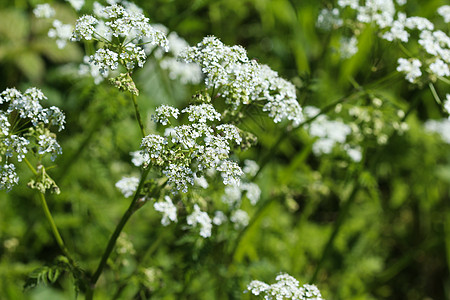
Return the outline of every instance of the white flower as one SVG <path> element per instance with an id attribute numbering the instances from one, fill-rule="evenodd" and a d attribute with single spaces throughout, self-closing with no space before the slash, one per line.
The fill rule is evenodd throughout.
<path id="1" fill-rule="evenodd" d="M 152 120 L 155 122 L 160 123 L 163 125 L 167 125 L 169 121 L 169 118 L 173 117 L 173 118 L 177 119 L 179 114 L 179 110 L 177 108 L 167 105 L 164 105 L 164 104 L 156 108 L 155 115 L 152 115 Z"/>
<path id="2" fill-rule="evenodd" d="M 261 191 L 259 187 L 256 183 L 242 183 L 240 187 L 242 191 L 246 191 L 246 195 L 252 205 L 256 205 L 256 204 L 259 200 L 261 193 Z"/>
<path id="3" fill-rule="evenodd" d="M 18 183 L 19 179 L 16 172 L 15 171 L 15 166 L 12 164 L 3 164 L 5 165 L 0 165 L 0 190 L 2 189 L 11 190 L 12 187 Z"/>
<path id="4" fill-rule="evenodd" d="M 203 189 L 207 189 L 209 185 L 205 177 L 203 176 L 197 177 L 194 173 L 194 183 L 199 186 L 203 188 Z"/>
<path id="5" fill-rule="evenodd" d="M 360 149 L 356 148 L 352 148 L 346 145 L 348 147 L 344 147 L 349 157 L 355 162 L 360 162 L 362 158 L 362 154 Z"/>
<path id="6" fill-rule="evenodd" d="M 96 65 L 90 63 L 90 58 L 89 56 L 85 56 L 83 60 L 84 63 L 80 64 L 78 71 L 78 75 L 83 76 L 89 76 L 93 78 L 96 85 L 100 84 L 104 79 L 108 77 L 109 73 L 108 69 L 104 70 L 104 73 L 100 72 L 100 66 Z"/>
<path id="7" fill-rule="evenodd" d="M 51 153 L 51 159 L 53 162 L 56 158 L 56 156 L 62 154 L 62 149 L 60 145 L 58 143 L 55 138 L 45 135 L 40 135 L 38 138 L 38 145 L 39 145 L 38 149 L 38 153 L 42 155 L 46 153 Z"/>
<path id="8" fill-rule="evenodd" d="M 447 113 L 450 114 L 450 94 L 446 94 L 446 100 L 444 100 L 444 108 Z"/>
<path id="9" fill-rule="evenodd" d="M 197 204 L 195 204 L 194 207 L 194 212 L 193 212 L 188 216 L 187 217 L 187 224 L 191 226 L 196 227 L 198 223 L 199 224 L 201 228 L 200 229 L 200 235 L 205 238 L 209 237 L 211 236 L 212 222 L 210 218 L 206 212 L 202 212 Z"/>
<path id="10" fill-rule="evenodd" d="M 351 38 L 347 38 L 345 37 L 341 38 L 340 43 L 340 50 L 341 58 L 346 59 L 350 58 L 358 52 L 358 41 L 356 37 L 352 36 Z"/>
<path id="11" fill-rule="evenodd" d="M 91 63 L 97 67 L 102 75 L 106 74 L 110 69 L 114 70 L 118 68 L 118 54 L 108 49 L 104 49 L 102 48 L 97 50 L 95 54 L 90 56 L 90 63 Z"/>
<path id="12" fill-rule="evenodd" d="M 311 136 L 319 138 L 314 144 L 312 149 L 315 155 L 326 154 L 330 154 L 333 148 L 336 144 L 344 144 L 346 140 L 348 135 L 352 133 L 351 127 L 337 120 L 330 120 L 324 115 L 322 115 L 317 118 L 310 124 L 306 128 Z M 317 109 L 309 107 L 308 106 L 306 110 L 308 114 L 315 115 L 319 112 Z"/>
<path id="13" fill-rule="evenodd" d="M 48 32 L 48 36 L 51 38 L 55 38 L 56 40 L 57 45 L 60 49 L 64 48 L 67 42 L 71 40 L 73 27 L 69 24 L 64 24 L 60 21 L 58 20 L 54 20 L 53 23 L 53 28 L 51 28 Z"/>
<path id="14" fill-rule="evenodd" d="M 148 154 L 150 160 L 148 163 L 151 161 L 155 161 L 158 164 L 162 164 L 165 153 L 165 145 L 167 144 L 167 140 L 165 138 L 158 135 L 150 134 L 142 139 L 141 147 L 143 148 L 144 152 Z"/>
<path id="15" fill-rule="evenodd" d="M 403 58 L 399 58 L 398 61 L 399 66 L 397 67 L 397 71 L 406 73 L 406 79 L 412 83 L 419 77 L 422 75 L 420 68 L 423 64 L 417 59 L 412 59 L 408 60 Z"/>
<path id="16" fill-rule="evenodd" d="M 439 56 L 448 63 L 450 62 L 450 50 L 447 48 L 450 48 L 450 39 L 444 32 L 440 31 L 433 31 L 423 30 L 420 34 L 418 43 L 424 48 L 426 52 L 434 56 Z"/>
<path id="17" fill-rule="evenodd" d="M 342 26 L 344 21 L 340 18 L 339 14 L 339 10 L 336 8 L 332 9 L 322 9 L 317 19 L 316 26 L 321 29 L 326 30 L 336 29 Z"/>
<path id="18" fill-rule="evenodd" d="M 450 72 L 448 64 L 439 59 L 436 59 L 436 61 L 429 65 L 431 72 L 438 76 L 444 77 L 446 76 L 450 76 Z"/>
<path id="19" fill-rule="evenodd" d="M 437 11 L 439 15 L 440 15 L 444 18 L 444 22 L 447 23 L 449 23 L 450 21 L 450 5 L 445 5 L 440 7 L 439 7 Z"/>
<path id="20" fill-rule="evenodd" d="M 139 184 L 139 178 L 135 177 L 122 177 L 122 179 L 118 181 L 115 185 L 121 192 L 127 198 L 133 195 L 136 191 Z"/>
<path id="21" fill-rule="evenodd" d="M 203 78 L 203 74 L 201 69 L 198 65 L 191 63 L 184 63 L 179 61 L 175 58 L 171 57 L 164 57 L 160 62 L 161 68 L 168 71 L 168 75 L 171 80 L 179 79 L 182 84 L 199 84 Z M 170 43 L 171 47 L 172 49 L 172 43 Z"/>
<path id="22" fill-rule="evenodd" d="M 45 4 L 40 4 L 35 7 L 33 11 L 34 15 L 38 18 L 45 18 L 47 19 L 53 17 L 55 14 L 55 10 L 47 3 L 43 3 Z"/>
<path id="23" fill-rule="evenodd" d="M 154 209 L 159 212 L 163 213 L 163 216 L 161 220 L 161 225 L 165 226 L 169 225 L 171 221 L 173 222 L 177 222 L 177 211 L 176 207 L 172 202 L 171 198 L 170 197 L 166 195 L 164 198 L 164 202 L 155 202 L 154 205 Z"/>
<path id="24" fill-rule="evenodd" d="M 168 179 L 169 183 L 175 186 L 176 190 L 180 190 L 184 193 L 187 193 L 188 189 L 188 184 L 192 186 L 194 182 L 192 174 L 193 173 L 191 169 L 183 165 L 174 163 L 170 163 L 162 172 Z"/>
<path id="25" fill-rule="evenodd" d="M 11 125 L 8 120 L 8 117 L 5 112 L 4 112 L 0 110 L 0 127 L 1 133 L 5 136 L 7 136 L 9 134 L 9 130 Z"/>
<path id="26" fill-rule="evenodd" d="M 257 295 L 263 294 L 265 296 L 264 299 L 269 300 L 273 299 L 280 300 L 286 299 L 305 300 L 309 299 L 314 300 L 322 300 L 321 294 L 317 287 L 313 285 L 305 284 L 303 286 L 299 286 L 299 282 L 294 278 L 287 274 L 281 274 L 276 277 L 276 283 L 269 285 L 263 282 L 257 280 L 253 281 L 247 286 L 247 290 L 251 292 L 252 294 Z"/>
<path id="27" fill-rule="evenodd" d="M 109 17 L 107 15 L 104 11 L 104 7 L 105 8 L 103 5 L 96 1 L 94 1 L 93 6 L 93 11 L 94 13 L 97 17 L 105 19 Z"/>
<path id="28" fill-rule="evenodd" d="M 397 20 L 393 22 L 392 26 L 389 31 L 385 32 L 381 37 L 389 41 L 399 40 L 403 42 L 408 42 L 409 37 L 409 33 L 405 30 L 405 26 L 403 21 L 401 21 Z M 407 16 L 399 13 L 399 16 L 403 16 Z"/>
<path id="29" fill-rule="evenodd" d="M 414 16 L 415 17 L 410 17 L 406 19 L 405 23 L 405 27 L 409 28 L 410 29 L 418 29 L 419 31 L 428 30 L 434 30 L 434 25 L 427 19 L 422 17 L 418 17 Z"/>
<path id="30" fill-rule="evenodd" d="M 99 21 L 94 17 L 90 15 L 85 15 L 76 20 L 75 27 L 71 39 L 75 41 L 79 41 L 82 39 L 86 40 L 90 40 L 94 38 L 96 30 L 95 26 L 94 25 L 98 24 Z"/>
<path id="31" fill-rule="evenodd" d="M 249 222 L 249 218 L 248 213 L 240 209 L 239 209 L 235 211 L 231 214 L 230 221 L 234 223 L 234 225 L 235 229 L 239 229 L 243 228 L 247 226 Z"/>
<path id="32" fill-rule="evenodd" d="M 83 0 L 65 0 L 70 3 L 73 8 L 77 11 L 79 11 L 84 5 L 85 1 Z"/>
<path id="33" fill-rule="evenodd" d="M 202 41 L 195 46 L 187 48 L 180 54 L 179 58 L 183 61 L 190 63 L 192 62 L 200 65 L 205 76 L 205 83 L 208 88 L 218 91 L 218 95 L 225 99 L 226 103 L 231 105 L 235 110 L 241 105 L 247 105 L 256 101 L 262 101 L 264 104 L 263 108 L 276 123 L 285 120 L 293 121 L 294 126 L 298 126 L 302 119 L 301 107 L 299 105 L 296 98 L 295 86 L 291 83 L 279 77 L 277 73 L 264 65 L 259 65 L 256 61 L 248 59 L 245 49 L 240 46 L 234 46 L 230 47 L 225 45 L 215 37 L 205 37 Z"/>
<path id="34" fill-rule="evenodd" d="M 15 154 L 17 155 L 17 159 L 20 163 L 25 157 L 25 155 L 28 151 L 27 147 L 30 143 L 28 140 L 23 137 L 20 137 L 16 135 L 10 135 L 5 138 L 2 142 L 3 142 L 4 146 L 6 146 L 5 152 L 5 156 L 8 157 L 12 157 L 14 153 Z"/>
<path id="35" fill-rule="evenodd" d="M 132 159 L 131 161 L 135 166 L 139 167 L 150 160 L 149 154 L 147 153 L 145 153 L 141 150 L 137 150 L 139 151 L 130 152 L 131 157 L 132 155 Z"/>
<path id="36" fill-rule="evenodd" d="M 147 58 L 144 49 L 139 46 L 134 45 L 136 44 L 130 43 L 125 46 L 125 47 L 120 54 L 119 57 L 126 62 L 126 63 L 125 67 L 129 70 L 130 70 L 134 69 L 136 64 L 140 67 L 142 68 Z"/>
<path id="37" fill-rule="evenodd" d="M 250 178 L 256 175 L 259 170 L 259 166 L 255 161 L 251 160 L 244 160 L 244 166 L 242 170 L 248 176 L 246 177 L 250 177 Z"/>
<path id="38" fill-rule="evenodd" d="M 221 175 L 223 179 L 223 183 L 226 185 L 239 185 L 240 183 L 240 178 L 243 174 L 242 170 L 241 169 L 237 163 L 231 161 L 225 160 L 227 161 L 223 161 L 221 165 L 216 169 L 221 172 Z"/>
<path id="39" fill-rule="evenodd" d="M 222 196 L 222 201 L 230 206 L 240 206 L 241 196 L 242 195 L 241 190 L 239 186 L 226 186 L 224 190 L 225 194 L 223 195 Z"/>
<path id="40" fill-rule="evenodd" d="M 448 144 L 450 144 L 450 117 L 449 119 L 435 120 L 429 120 L 425 122 L 424 126 L 426 131 L 439 134 L 444 142 Z"/>
<path id="41" fill-rule="evenodd" d="M 181 111 L 183 113 L 184 113 L 188 114 L 188 118 L 190 122 L 195 122 L 206 123 L 207 120 L 212 121 L 221 119 L 221 116 L 215 109 L 211 104 L 207 104 L 203 103 L 204 104 L 196 105 L 191 105 Z"/>
<path id="42" fill-rule="evenodd" d="M 359 0 L 338 0 L 338 6 L 339 6 L 343 8 L 347 7 L 347 6 L 353 9 L 357 9 L 359 5 Z"/>
<path id="43" fill-rule="evenodd" d="M 226 222 L 227 220 L 227 218 L 225 214 L 221 211 L 216 211 L 214 216 L 212 220 L 212 223 L 218 226 Z"/>

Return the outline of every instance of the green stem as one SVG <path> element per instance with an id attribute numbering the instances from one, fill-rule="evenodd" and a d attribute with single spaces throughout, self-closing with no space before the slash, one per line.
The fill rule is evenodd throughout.
<path id="1" fill-rule="evenodd" d="M 49 209 L 46 201 L 45 196 L 43 193 L 39 192 L 39 194 L 41 205 L 44 211 L 44 213 L 50 225 L 52 232 L 57 243 L 59 247 L 63 253 L 68 259 L 70 261 L 71 265 L 74 265 L 74 261 L 65 245 L 63 240 L 59 232 L 55 222 Z"/>
<path id="2" fill-rule="evenodd" d="M 42 208 L 43 208 L 45 216 L 47 220 L 50 225 L 53 235 L 60 249 L 63 253 L 69 260 L 72 266 L 74 266 L 74 261 L 68 250 L 65 245 L 50 211 L 44 194 L 45 193 L 39 192 L 39 196 Z M 37 177 L 38 173 L 35 168 L 34 168 L 26 157 L 24 157 L 23 160 L 34 175 Z"/>
<path id="3" fill-rule="evenodd" d="M 108 259 L 111 253 L 115 246 L 117 240 L 120 234 L 125 226 L 127 222 L 136 210 L 136 205 L 139 199 L 140 192 L 144 185 L 145 180 L 151 168 L 148 168 L 143 171 L 138 187 L 130 204 L 129 207 L 122 217 L 109 240 L 106 248 L 103 254 L 100 262 L 94 274 L 91 278 L 91 289 L 87 292 L 86 296 L 86 300 L 93 299 L 93 296 L 95 285 L 99 278 L 102 272 L 106 265 Z"/>
<path id="4" fill-rule="evenodd" d="M 132 94 L 131 94 L 134 106 L 136 118 L 138 122 L 142 136 L 143 137 L 147 136 L 146 135 L 144 130 L 144 126 L 142 120 L 139 110 L 138 106 L 137 101 L 136 95 Z"/>
<path id="5" fill-rule="evenodd" d="M 440 105 L 442 105 L 442 102 L 439 97 L 433 84 L 430 81 L 429 86 L 429 87 L 436 102 Z"/>

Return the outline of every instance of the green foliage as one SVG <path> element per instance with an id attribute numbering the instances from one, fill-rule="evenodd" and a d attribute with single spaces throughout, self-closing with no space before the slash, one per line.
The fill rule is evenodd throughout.
<path id="1" fill-rule="evenodd" d="M 250 57 L 270 66 L 296 85 L 300 104 L 323 108 L 330 119 L 338 119 L 359 129 L 360 134 L 349 137 L 352 142 L 363 145 L 361 163 L 353 162 L 337 147 L 328 155 L 316 155 L 312 149 L 316 138 L 310 136 L 304 126 L 297 129 L 279 127 L 255 109 L 249 109 L 252 118 L 244 120 L 241 126 L 250 133 L 241 145 L 246 151 L 234 151 L 234 159 L 255 159 L 262 168 L 255 180 L 262 190 L 260 202 L 253 207 L 244 196 L 243 207 L 250 214 L 250 224 L 243 229 L 236 230 L 231 223 L 214 229 L 211 238 L 204 239 L 184 227 L 188 211 L 180 211 L 178 223 L 162 227 L 160 214 L 152 208 L 154 199 L 142 203 L 124 229 L 125 234 L 110 256 L 105 270 L 96 286 L 95 299 L 254 299 L 242 292 L 253 278 L 271 283 L 276 273 L 287 272 L 305 284 L 314 278 L 325 299 L 450 299 L 450 166 L 449 145 L 423 129 L 424 120 L 446 117 L 426 86 L 412 88 L 395 70 L 399 48 L 376 37 L 376 28 L 367 27 L 359 35 L 359 52 L 348 60 L 337 55 L 341 31 L 324 32 L 314 27 L 319 11 L 328 5 L 328 1 L 246 0 L 211 1 L 207 0 L 136 1 L 153 23 L 162 23 L 193 45 L 210 33 L 229 44 L 240 44 L 247 48 Z M 33 190 L 24 188 L 0 193 L 0 299 L 69 299 L 87 290 L 82 281 L 94 271 L 112 233 L 130 202 L 113 185 L 124 175 L 139 175 L 139 169 L 131 165 L 129 152 L 138 150 L 141 136 L 135 120 L 132 98 L 105 81 L 97 86 L 90 78 L 75 77 L 76 67 L 82 60 L 82 45 L 70 44 L 61 51 L 47 35 L 50 24 L 32 17 L 32 2 L 16 1 L 0 10 L 0 80 L 2 88 L 39 84 L 49 99 L 49 105 L 59 105 L 67 114 L 67 128 L 58 136 L 65 155 L 56 160 L 54 168 L 42 170 L 41 176 L 51 176 L 62 192 L 58 195 L 46 195 L 56 223 L 80 267 L 75 270 L 64 256 L 54 260 L 60 253 Z M 144 69 L 136 71 L 131 82 L 128 74 L 115 80 L 123 89 L 137 92 L 144 125 L 151 132 L 157 131 L 150 118 L 159 104 L 169 104 L 180 108 L 193 101 L 192 96 L 200 87 L 182 86 L 155 62 L 149 61 Z M 407 13 L 431 18 L 443 1 L 408 1 Z M 194 192 L 189 200 L 199 204 L 210 203 L 225 210 L 221 197 L 224 188 L 220 184 L 207 195 Z M 65 21 L 74 20 L 75 14 L 67 5 L 54 2 Z M 23 186 L 33 175 L 24 167 L 18 171 Z M 355 107 L 369 116 L 369 120 L 359 119 L 350 113 Z M 442 96 L 450 92 L 447 85 L 438 82 L 435 86 Z M 393 129 L 404 120 L 410 129 L 400 134 Z M 381 123 L 383 128 L 375 135 L 374 128 Z M 156 175 L 151 173 L 151 181 L 160 183 Z M 403 117 L 397 116 L 400 109 L 407 114 Z M 380 134 L 387 142 L 379 144 Z M 336 230 L 334 242 L 328 243 Z M 382 106 L 373 105 L 380 99 Z"/>

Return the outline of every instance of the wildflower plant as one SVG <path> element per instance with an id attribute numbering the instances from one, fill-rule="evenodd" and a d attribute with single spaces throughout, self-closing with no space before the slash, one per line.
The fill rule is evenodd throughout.
<path id="1" fill-rule="evenodd" d="M 65 115 L 60 109 L 55 106 L 44 108 L 41 103 L 48 98 L 38 88 L 29 88 L 23 93 L 14 88 L 9 88 L 0 93 L 0 103 L 5 109 L 0 111 L 1 128 L 0 139 L 2 142 L 0 147 L 1 175 L 1 184 L 0 188 L 9 190 L 20 181 L 16 173 L 17 166 L 13 163 L 15 158 L 19 164 L 24 161 L 30 168 L 36 177 L 29 182 L 29 186 L 38 190 L 43 194 L 47 190 L 54 192 L 59 193 L 59 189 L 56 184 L 47 174 L 43 165 L 43 160 L 45 156 L 50 155 L 51 160 L 54 161 L 58 155 L 62 154 L 62 149 L 56 139 L 56 134 L 50 130 L 60 131 L 64 129 L 65 119 Z M 27 155 L 33 157 L 36 161 L 37 166 L 33 167 L 26 157 Z"/>
<path id="2" fill-rule="evenodd" d="M 288 274 L 279 274 L 272 285 L 255 279 L 245 287 L 254 271 L 277 272 L 283 265 L 309 276 L 309 282 L 331 281 L 335 278 L 324 272 L 331 257 L 338 257 L 339 267 L 356 264 L 339 257 L 348 250 L 352 259 L 362 252 L 372 253 L 379 249 L 368 239 L 384 222 L 370 224 L 372 211 L 379 216 L 391 206 L 402 207 L 399 199 L 415 195 L 446 195 L 440 190 L 421 185 L 422 176 L 413 177 L 419 188 L 397 187 L 390 180 L 391 173 L 408 174 L 384 157 L 390 150 L 395 156 L 399 144 L 427 148 L 416 132 L 438 133 L 445 143 L 449 143 L 450 95 L 448 91 L 450 41 L 445 29 L 450 18 L 448 4 L 435 10 L 440 22 L 406 14 L 406 0 L 338 0 L 336 6 L 319 7 L 316 27 L 329 35 L 322 43 L 337 45 L 333 51 L 307 55 L 298 49 L 295 55 L 296 65 L 282 76 L 258 59 L 251 59 L 245 47 L 225 45 L 217 36 L 207 36 L 192 47 L 177 33 L 160 24 L 151 24 L 143 9 L 128 1 L 106 0 L 107 4 L 92 2 L 92 9 L 81 0 L 69 0 L 69 4 L 79 16 L 73 24 L 62 22 L 50 4 L 37 4 L 32 13 L 49 27 L 48 36 L 56 40 L 56 48 L 84 46 L 83 60 L 76 68 L 79 75 L 93 77 L 95 85 L 73 84 L 83 98 L 92 97 L 105 105 L 95 111 L 108 117 L 93 118 L 91 130 L 75 149 L 59 167 L 56 160 L 63 152 L 55 134 L 65 128 L 65 115 L 57 106 L 46 106 L 46 97 L 37 87 L 21 91 L 10 87 L 0 94 L 0 189 L 9 192 L 23 182 L 22 166 L 26 165 L 32 175 L 26 186 L 37 191 L 43 210 L 61 254 L 53 263 L 32 272 L 24 287 L 30 288 L 40 283 L 56 282 L 63 272 L 72 275 L 76 293 L 84 294 L 87 299 L 102 298 L 198 297 L 262 297 L 266 299 L 324 299 L 316 285 L 303 284 Z M 159 72 L 173 85 L 186 84 L 191 94 L 168 100 L 161 96 L 157 107 L 143 85 L 152 85 L 146 74 Z M 357 73 L 360 51 L 365 45 L 364 32 L 374 33 L 378 43 L 393 46 L 395 55 L 377 58 L 367 74 Z M 80 250 L 75 237 L 67 247 L 56 224 L 60 222 L 66 226 L 101 224 L 93 236 L 88 237 L 96 256 L 83 259 L 88 250 Z M 359 287 L 368 268 L 371 277 L 387 278 L 399 270 L 382 272 L 379 255 L 360 266 L 347 280 L 361 280 L 337 293 Z M 88 219 L 54 219 L 46 202 L 50 191 L 52 200 L 65 201 L 64 208 L 73 215 L 84 208 Z M 91 102 L 87 100 L 69 121 L 89 119 L 95 114 L 82 112 Z M 11 253 L 21 246 L 13 237 L 4 240 L 5 253 Z M 328 81 L 339 72 L 346 85 L 341 89 Z M 430 89 L 434 103 L 421 102 L 423 86 Z M 318 67 L 332 62 L 347 66 L 340 70 L 331 65 L 324 76 Z M 203 277 L 217 285 L 214 291 L 203 291 Z M 379 201 L 392 190 L 397 202 Z M 436 117 L 421 123 L 416 120 L 426 118 L 423 107 Z M 412 151 L 396 160 L 411 160 L 417 153 Z M 353 214 L 356 205 L 373 209 Z M 330 91 L 345 94 L 334 102 Z M 72 97 L 67 97 L 67 108 L 77 105 Z M 404 85 L 408 90 L 404 100 L 399 96 Z M 431 164 L 443 158 L 428 158 L 423 162 Z M 393 72 L 383 77 L 377 73 L 380 69 Z M 442 168 L 437 175 L 447 178 L 446 168 Z M 439 214 L 439 228 L 447 225 Z M 101 211 L 96 205 L 115 208 Z M 415 212 L 402 216 L 407 222 Z M 91 142 L 97 133 L 101 143 Z M 69 173 L 70 166 L 80 174 Z M 114 215 L 126 206 L 120 217 Z M 53 178 L 53 167 L 60 172 Z M 348 226 L 347 219 L 356 220 Z"/>

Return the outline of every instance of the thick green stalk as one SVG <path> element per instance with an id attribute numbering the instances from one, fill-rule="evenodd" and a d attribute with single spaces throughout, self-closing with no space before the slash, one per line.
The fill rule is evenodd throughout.
<path id="1" fill-rule="evenodd" d="M 138 187 L 130 204 L 129 207 L 122 217 L 120 221 L 116 227 L 108 242 L 107 246 L 103 254 L 100 262 L 94 274 L 91 278 L 91 288 L 87 291 L 86 298 L 88 300 L 93 299 L 93 296 L 95 285 L 103 271 L 107 263 L 107 261 L 111 253 L 115 246 L 117 240 L 119 236 L 126 224 L 137 208 L 136 204 L 138 203 L 139 197 L 140 192 L 144 185 L 145 180 L 151 168 L 148 168 L 143 171 Z"/>
<path id="2" fill-rule="evenodd" d="M 142 136 L 143 137 L 145 137 L 146 136 L 143 123 L 142 120 L 139 110 L 137 102 L 137 99 L 135 94 L 131 94 L 135 111 L 136 118 L 139 125 Z"/>

